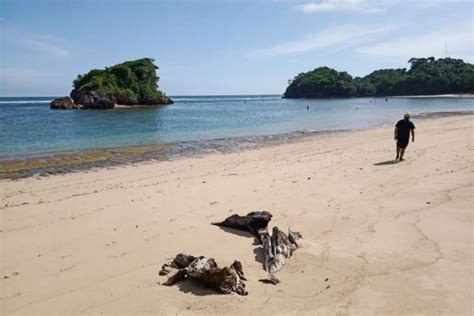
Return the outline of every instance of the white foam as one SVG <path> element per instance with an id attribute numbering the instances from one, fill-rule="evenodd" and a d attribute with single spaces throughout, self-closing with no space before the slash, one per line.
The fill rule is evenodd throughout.
<path id="1" fill-rule="evenodd" d="M 272 100 L 278 100 L 282 98 L 278 96 L 263 96 L 261 97 L 172 97 L 172 99 L 176 102 L 213 102 L 220 101 L 224 102 L 243 101 L 260 101 L 265 100 L 263 101 Z"/>
<path id="2" fill-rule="evenodd" d="M 23 104 L 40 103 L 49 103 L 53 100 L 18 100 L 6 101 L 2 100 L 1 102 L 0 100 L 0 104 Z"/>

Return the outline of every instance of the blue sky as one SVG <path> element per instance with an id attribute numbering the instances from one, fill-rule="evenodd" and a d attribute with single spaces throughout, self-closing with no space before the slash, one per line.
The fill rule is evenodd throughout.
<path id="1" fill-rule="evenodd" d="M 153 57 L 159 67 L 160 88 L 169 95 L 248 94 L 282 94 L 289 80 L 299 73 L 324 65 L 347 71 L 354 76 L 365 75 L 378 68 L 406 67 L 409 57 L 445 57 L 445 45 L 449 56 L 473 63 L 473 1 L 402 0 L 382 1 L 363 0 L 265 1 L 206 1 L 97 0 L 93 1 L 44 0 L 40 1 L 0 0 L 0 96 L 45 96 L 68 95 L 74 77 L 93 68 L 101 68 L 127 60 L 145 57 Z"/>

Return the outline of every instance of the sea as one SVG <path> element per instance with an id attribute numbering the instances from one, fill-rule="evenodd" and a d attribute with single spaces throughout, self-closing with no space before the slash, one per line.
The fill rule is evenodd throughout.
<path id="1" fill-rule="evenodd" d="M 259 143 L 276 139 L 283 140 L 310 133 L 321 133 L 334 131 L 363 129 L 386 125 L 392 125 L 407 112 L 413 113 L 416 125 L 416 115 L 435 112 L 472 111 L 474 99 L 457 97 L 449 98 L 415 98 L 399 97 L 377 98 L 335 99 L 283 99 L 278 95 L 224 95 L 220 96 L 172 96 L 175 103 L 167 106 L 131 108 L 107 110 L 50 110 L 49 103 L 54 97 L 0 97 L 0 161 L 42 155 L 51 155 L 56 153 L 94 149 L 154 145 L 167 145 L 199 151 L 205 148 L 236 147 Z"/>

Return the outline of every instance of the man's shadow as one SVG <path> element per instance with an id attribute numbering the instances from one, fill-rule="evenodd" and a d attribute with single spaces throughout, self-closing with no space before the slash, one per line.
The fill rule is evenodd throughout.
<path id="1" fill-rule="evenodd" d="M 374 163 L 375 166 L 379 166 L 390 165 L 397 164 L 398 162 L 394 160 L 387 160 L 389 161 L 377 162 L 379 163 Z"/>

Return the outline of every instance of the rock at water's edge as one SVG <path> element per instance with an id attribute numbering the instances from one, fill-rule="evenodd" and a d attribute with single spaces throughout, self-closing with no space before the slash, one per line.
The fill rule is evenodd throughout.
<path id="1" fill-rule="evenodd" d="M 116 101 L 114 97 L 110 96 L 104 96 L 99 94 L 95 91 L 82 91 L 76 89 L 72 90 L 70 95 L 74 102 L 81 105 L 87 109 L 112 109 L 115 107 Z"/>
<path id="2" fill-rule="evenodd" d="M 169 97 L 165 96 L 143 100 L 138 100 L 134 97 L 118 97 L 111 95 L 101 95 L 95 91 L 80 91 L 73 89 L 70 97 L 63 97 L 54 99 L 50 104 L 50 109 L 113 109 L 118 104 L 132 107 L 136 105 L 158 105 L 173 104 L 173 101 Z"/>
<path id="3" fill-rule="evenodd" d="M 173 101 L 168 96 L 163 96 L 155 98 L 146 99 L 138 99 L 135 97 L 130 97 L 111 95 L 102 95 L 95 91 L 83 91 L 75 89 L 72 90 L 70 95 L 73 100 L 75 104 L 79 104 L 85 109 L 113 109 L 117 104 L 130 106 L 132 107 L 138 105 L 154 105 L 173 104 Z"/>
<path id="4" fill-rule="evenodd" d="M 80 107 L 75 104 L 71 97 L 59 97 L 61 98 L 57 98 L 50 102 L 50 108 L 53 109 L 79 109 Z"/>
<path id="5" fill-rule="evenodd" d="M 160 104 L 172 104 L 175 102 L 173 101 L 172 100 L 172 99 L 165 95 L 161 97 L 160 100 Z"/>

